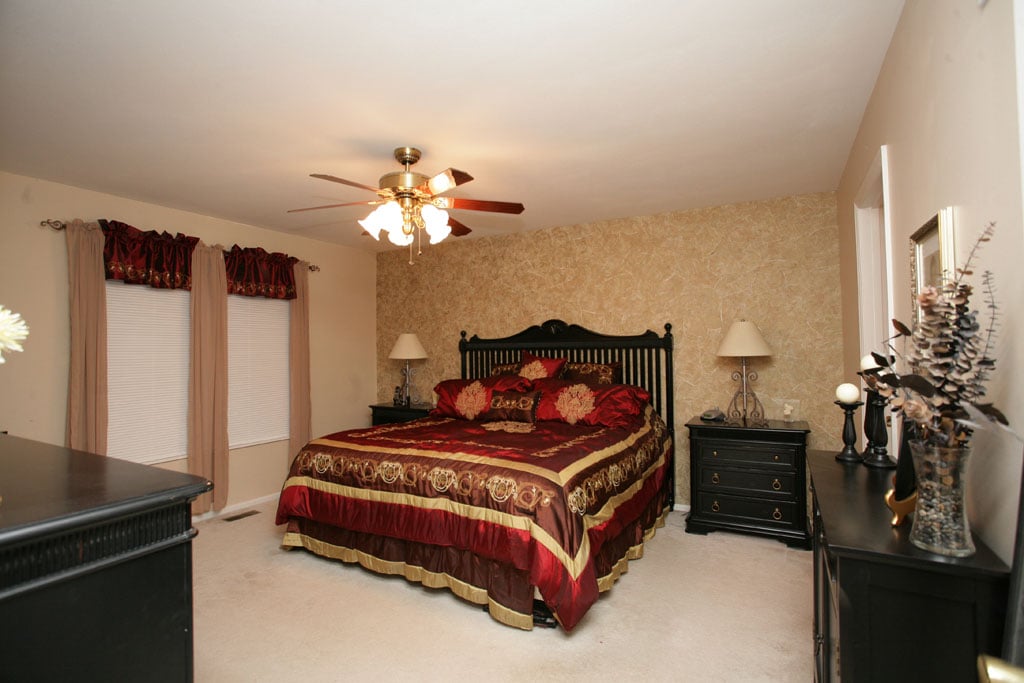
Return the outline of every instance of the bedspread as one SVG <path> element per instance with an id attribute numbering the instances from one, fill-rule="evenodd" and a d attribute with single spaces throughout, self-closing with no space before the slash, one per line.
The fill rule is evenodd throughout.
<path id="1" fill-rule="evenodd" d="M 651 534 L 664 513 L 672 443 L 664 422 L 650 407 L 629 428 L 571 425 L 561 422 L 482 422 L 436 417 L 337 433 L 311 441 L 294 459 L 279 500 L 277 524 L 290 523 L 283 542 L 342 558 L 342 553 L 324 552 L 323 543 L 349 544 L 306 531 L 311 528 L 344 530 L 346 539 L 380 538 L 468 552 L 482 561 L 511 566 L 530 581 L 565 629 L 570 630 L 623 569 L 621 562 L 640 555 L 645 536 Z M 595 561 L 608 543 L 603 561 Z"/>

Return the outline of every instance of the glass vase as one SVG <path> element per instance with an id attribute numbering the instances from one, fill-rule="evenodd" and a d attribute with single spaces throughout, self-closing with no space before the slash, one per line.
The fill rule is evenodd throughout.
<path id="1" fill-rule="evenodd" d="M 910 541 L 917 547 L 938 554 L 957 557 L 966 557 L 975 554 L 965 504 L 967 463 L 971 452 L 970 448 L 951 448 L 936 446 L 914 439 L 910 444 L 917 488 L 917 499 L 910 537 Z"/>

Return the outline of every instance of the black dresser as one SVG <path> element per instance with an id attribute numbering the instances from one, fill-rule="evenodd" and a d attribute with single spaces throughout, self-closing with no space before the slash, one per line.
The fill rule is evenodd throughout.
<path id="1" fill-rule="evenodd" d="M 806 439 L 809 429 L 806 422 L 765 421 L 755 426 L 726 422 L 705 422 L 695 418 L 687 423 L 690 436 L 690 467 L 691 507 L 686 524 L 686 532 L 703 534 L 719 529 L 771 536 L 795 547 L 810 549 L 807 518 L 805 459 Z"/>
<path id="2" fill-rule="evenodd" d="M 813 495 L 815 647 L 816 681 L 977 681 L 976 658 L 981 653 L 1000 655 L 1010 569 L 976 537 L 976 554 L 969 558 L 944 557 L 918 549 L 909 542 L 910 521 L 895 530 L 890 526 L 891 514 L 882 497 L 891 485 L 892 471 L 836 462 L 834 452 L 810 451 L 808 461 Z"/>
<path id="3" fill-rule="evenodd" d="M 191 681 L 193 674 L 192 590 L 191 541 L 196 532 L 191 523 L 190 501 L 213 487 L 203 478 L 0 434 L 0 679 L 7 681 Z"/>

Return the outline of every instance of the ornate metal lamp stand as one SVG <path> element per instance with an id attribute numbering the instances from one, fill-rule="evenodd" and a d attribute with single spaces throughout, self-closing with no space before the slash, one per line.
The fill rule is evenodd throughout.
<path id="1" fill-rule="evenodd" d="M 755 381 L 758 376 L 756 372 L 748 369 L 747 357 L 741 357 L 741 370 L 732 372 L 732 379 L 741 383 L 740 387 L 734 395 L 727 409 L 727 414 L 730 419 L 741 419 L 744 425 L 756 425 L 765 423 L 764 410 L 763 406 L 750 387 L 749 383 Z"/>

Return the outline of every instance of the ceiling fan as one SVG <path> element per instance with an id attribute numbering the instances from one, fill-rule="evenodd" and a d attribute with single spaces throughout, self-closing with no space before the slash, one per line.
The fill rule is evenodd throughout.
<path id="1" fill-rule="evenodd" d="M 449 235 L 460 236 L 471 233 L 471 229 L 446 213 L 449 209 L 518 214 L 523 212 L 524 206 L 520 203 L 480 200 L 440 196 L 445 192 L 474 179 L 468 173 L 450 168 L 431 177 L 409 170 L 421 157 L 420 150 L 410 147 L 399 147 L 394 150 L 394 158 L 404 166 L 404 170 L 388 173 L 380 177 L 378 188 L 326 174 L 311 174 L 312 177 L 371 191 L 378 196 L 373 200 L 332 204 L 290 210 L 289 213 L 359 205 L 378 206 L 371 214 L 359 222 L 366 232 L 379 241 L 381 231 L 388 233 L 389 241 L 400 246 L 411 246 L 416 236 L 426 232 L 432 244 L 440 242 Z"/>

